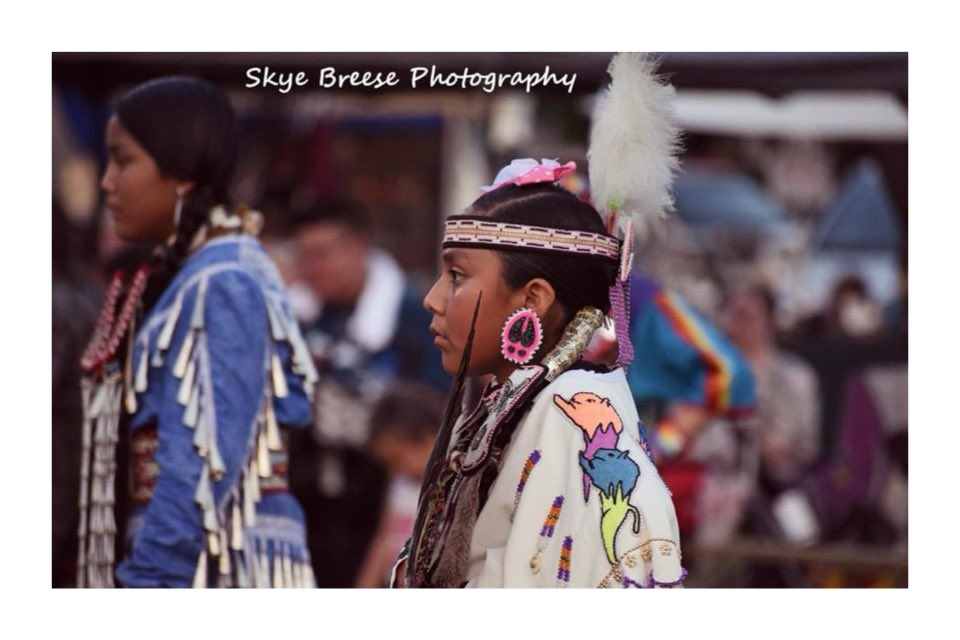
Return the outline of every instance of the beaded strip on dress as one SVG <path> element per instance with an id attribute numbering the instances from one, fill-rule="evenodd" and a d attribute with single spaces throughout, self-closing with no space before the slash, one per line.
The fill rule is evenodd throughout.
<path id="1" fill-rule="evenodd" d="M 534 450 L 527 459 L 522 470 L 520 479 L 517 485 L 513 509 L 510 517 L 512 523 L 515 512 L 519 505 L 522 493 L 533 469 L 539 462 L 541 458 L 541 454 L 539 450 Z"/>
<path id="2" fill-rule="evenodd" d="M 555 498 L 545 519 L 539 535 L 536 552 L 530 561 L 530 567 L 533 573 L 538 573 L 541 567 L 542 556 L 547 546 L 552 538 L 563 507 L 564 497 L 561 495 Z"/>
<path id="3" fill-rule="evenodd" d="M 558 563 L 557 579 L 559 587 L 567 587 L 570 580 L 570 574 L 571 558 L 573 541 L 572 536 L 567 535 L 564 539 L 561 547 L 560 556 Z"/>

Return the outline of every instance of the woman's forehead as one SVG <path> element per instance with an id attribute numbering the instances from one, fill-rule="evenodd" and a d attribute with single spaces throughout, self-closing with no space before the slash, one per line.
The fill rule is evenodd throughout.
<path id="1" fill-rule="evenodd" d="M 497 257 L 494 252 L 485 249 L 461 247 L 450 247 L 443 249 L 442 256 L 443 262 L 449 264 L 454 263 L 466 266 L 483 266 L 490 264 L 498 263 Z"/>
<path id="2" fill-rule="evenodd" d="M 108 122 L 106 130 L 106 142 L 108 147 L 140 150 L 141 148 L 137 141 L 127 130 L 114 114 Z"/>
<path id="3" fill-rule="evenodd" d="M 129 135 L 116 115 L 114 114 L 108 120 L 106 128 L 106 134 L 107 138 L 119 138 L 129 136 Z"/>

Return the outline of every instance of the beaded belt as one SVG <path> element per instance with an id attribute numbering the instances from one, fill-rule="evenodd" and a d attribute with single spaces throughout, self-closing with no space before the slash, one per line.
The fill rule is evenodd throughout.
<path id="1" fill-rule="evenodd" d="M 145 506 L 151 499 L 159 471 L 159 467 L 155 459 L 158 446 L 157 429 L 154 424 L 135 431 L 131 438 L 130 445 L 130 452 L 129 495 L 132 503 L 138 506 Z"/>
<path id="2" fill-rule="evenodd" d="M 130 452 L 129 496 L 133 504 L 139 506 L 146 506 L 152 498 L 160 467 L 156 461 L 156 453 L 158 446 L 157 428 L 154 424 L 137 430 L 131 437 Z M 271 475 L 265 478 L 260 478 L 260 491 L 264 494 L 282 493 L 289 492 L 287 430 L 281 428 L 282 451 L 270 451 Z"/>

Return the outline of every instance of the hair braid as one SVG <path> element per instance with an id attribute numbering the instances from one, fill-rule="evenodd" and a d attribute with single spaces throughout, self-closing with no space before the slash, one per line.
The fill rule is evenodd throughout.
<path id="1" fill-rule="evenodd" d="M 154 304 L 180 268 L 187 255 L 193 241 L 200 229 L 208 222 L 210 210 L 219 204 L 229 204 L 222 199 L 214 197 L 210 188 L 205 186 L 187 192 L 184 196 L 180 222 L 172 242 L 158 248 L 151 261 L 151 276 L 144 298 L 145 309 L 149 309 Z"/>

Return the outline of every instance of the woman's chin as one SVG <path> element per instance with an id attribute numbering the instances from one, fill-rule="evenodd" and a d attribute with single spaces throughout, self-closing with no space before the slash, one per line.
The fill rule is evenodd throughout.
<path id="1" fill-rule="evenodd" d="M 459 370 L 461 364 L 462 352 L 442 349 L 442 367 L 447 374 L 455 377 Z M 494 367 L 489 362 L 479 361 L 472 357 L 465 373 L 466 377 L 474 377 L 490 374 Z"/>
<path id="2" fill-rule="evenodd" d="M 113 231 L 117 238 L 125 242 L 134 243 L 141 241 L 136 225 L 131 225 L 128 219 L 122 215 L 111 212 L 112 219 L 114 224 Z"/>
<path id="3" fill-rule="evenodd" d="M 452 376 L 456 375 L 459 369 L 459 358 L 455 359 L 453 355 L 448 355 L 445 351 L 442 356 L 442 367 L 446 373 Z"/>

